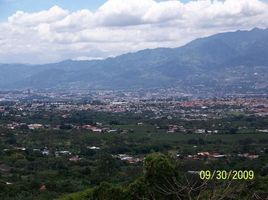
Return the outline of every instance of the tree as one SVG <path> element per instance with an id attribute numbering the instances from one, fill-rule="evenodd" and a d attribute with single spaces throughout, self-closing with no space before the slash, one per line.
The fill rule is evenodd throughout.
<path id="1" fill-rule="evenodd" d="M 102 152 L 99 156 L 98 160 L 97 160 L 95 173 L 93 173 L 95 181 L 97 182 L 106 181 L 110 179 L 112 177 L 116 175 L 118 171 L 120 166 L 118 161 L 109 154 L 103 153 Z"/>
<path id="2" fill-rule="evenodd" d="M 121 187 L 114 186 L 108 183 L 103 182 L 101 185 L 94 189 L 92 197 L 92 200 L 125 200 L 124 195 L 124 193 Z"/>

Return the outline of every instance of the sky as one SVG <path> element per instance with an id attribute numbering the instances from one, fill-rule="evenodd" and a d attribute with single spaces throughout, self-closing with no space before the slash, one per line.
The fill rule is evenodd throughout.
<path id="1" fill-rule="evenodd" d="M 48 9 L 54 6 L 54 5 L 58 5 L 60 7 L 67 9 L 71 11 L 75 11 L 80 9 L 84 9 L 95 10 L 106 2 L 106 0 L 37 0 L 0 0 L 0 20 L 4 20 L 5 19 L 12 14 L 19 10 L 21 10 L 27 12 L 34 12 L 43 10 Z M 187 2 L 190 0 L 181 0 L 181 2 Z"/>
<path id="2" fill-rule="evenodd" d="M 268 28 L 268 0 L 164 0 L 89 0 L 0 0 L 0 63 L 29 63 L 31 64 L 56 62 L 68 59 L 81 60 L 101 59 L 129 52 L 133 52 L 147 48 L 168 47 L 179 47 L 194 39 L 211 35 L 216 33 L 240 30 L 249 30 L 255 27 L 264 28 Z"/>

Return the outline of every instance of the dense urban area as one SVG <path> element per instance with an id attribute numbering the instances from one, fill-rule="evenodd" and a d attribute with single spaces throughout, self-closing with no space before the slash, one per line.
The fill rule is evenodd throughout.
<path id="1" fill-rule="evenodd" d="M 70 92 L 35 91 L 29 90 L 24 91 L 0 92 L 0 172 L 0 199 L 92 199 L 106 199 L 102 195 L 114 193 L 118 193 L 115 199 L 142 199 L 149 195 L 159 196 L 150 199 L 174 198 L 174 194 L 182 199 L 196 198 L 199 194 L 201 199 L 219 199 L 215 197 L 207 197 L 213 193 L 208 186 L 204 186 L 198 175 L 201 170 L 253 170 L 255 175 L 253 180 L 240 180 L 234 183 L 227 180 L 222 180 L 215 183 L 219 187 L 229 187 L 233 183 L 232 189 L 250 191 L 246 193 L 232 193 L 235 199 L 263 199 L 267 198 L 268 166 L 268 101 L 267 96 L 240 95 L 217 98 L 197 98 L 187 94 L 176 93 L 173 89 L 153 91 L 99 91 L 74 93 Z M 171 177 L 189 177 L 189 189 L 185 188 L 182 193 L 176 192 L 181 190 L 175 187 L 178 183 L 168 183 L 174 186 L 174 191 L 167 191 L 162 186 L 160 191 L 152 189 L 152 194 L 147 194 L 144 190 L 150 182 L 150 178 L 155 178 L 152 183 L 165 183 L 160 174 L 164 174 L 166 179 L 172 171 L 168 167 L 172 168 L 176 173 Z M 196 188 L 192 188 L 194 184 L 189 176 L 193 177 L 197 184 Z M 124 196 L 131 194 L 131 198 Z M 180 197 L 186 194 L 189 197 Z M 238 189 L 234 186 L 243 187 Z M 227 193 L 224 189 L 223 195 Z"/>

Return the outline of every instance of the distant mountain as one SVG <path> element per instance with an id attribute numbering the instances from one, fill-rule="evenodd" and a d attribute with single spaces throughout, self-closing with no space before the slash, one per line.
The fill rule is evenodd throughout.
<path id="1" fill-rule="evenodd" d="M 78 88 L 93 89 L 118 89 L 141 88 L 176 87 L 184 91 L 193 92 L 208 91 L 214 93 L 230 91 L 238 93 L 241 92 L 250 92 L 254 91 L 267 93 L 268 89 L 268 29 L 258 29 L 256 28 L 250 31 L 240 31 L 216 34 L 212 36 L 195 40 L 182 47 L 176 48 L 167 48 L 147 49 L 133 53 L 129 53 L 113 58 L 109 58 L 105 60 L 85 61 L 73 61 L 69 60 L 58 63 L 42 65 L 14 65 L 0 64 L 0 89 L 19 89 L 32 88 L 43 89 L 47 88 L 62 89 Z"/>

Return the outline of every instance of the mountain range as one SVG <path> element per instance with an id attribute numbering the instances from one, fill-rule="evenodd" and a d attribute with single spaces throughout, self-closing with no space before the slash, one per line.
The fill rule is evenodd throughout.
<path id="1" fill-rule="evenodd" d="M 241 31 L 221 33 L 204 38 L 197 39 L 179 48 L 168 48 L 146 49 L 133 53 L 129 53 L 112 58 L 108 58 L 104 60 L 80 61 L 76 61 L 68 60 L 57 63 L 38 65 L 8 64 L 0 64 L 0 90 L 25 89 L 116 89 L 158 88 L 175 87 L 184 92 L 204 92 L 208 91 L 214 93 L 221 92 L 248 93 L 253 92 L 264 93 L 268 93 L 268 29 L 260 29 L 256 28 L 249 31 Z"/>

